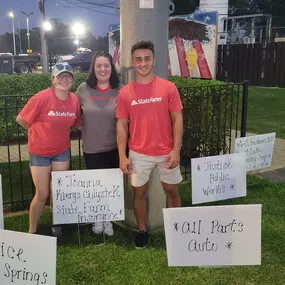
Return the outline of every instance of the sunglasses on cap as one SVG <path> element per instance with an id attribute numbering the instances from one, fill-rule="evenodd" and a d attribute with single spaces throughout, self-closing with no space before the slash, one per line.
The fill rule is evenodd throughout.
<path id="1" fill-rule="evenodd" d="M 59 71 L 66 70 L 72 72 L 73 70 L 72 65 L 71 67 L 68 63 L 68 65 L 64 65 L 64 64 L 59 63 L 55 65 L 54 70 L 55 68 Z"/>

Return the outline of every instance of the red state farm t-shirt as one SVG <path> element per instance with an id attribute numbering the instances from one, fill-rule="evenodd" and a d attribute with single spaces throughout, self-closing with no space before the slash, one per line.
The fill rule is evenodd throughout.
<path id="1" fill-rule="evenodd" d="M 177 88 L 172 82 L 156 76 L 150 84 L 139 84 L 134 80 L 120 90 L 118 98 L 116 113 L 117 118 L 125 118 L 130 120 L 130 131 L 129 148 L 134 151 L 143 154 L 153 156 L 159 156 L 168 154 L 173 148 L 174 141 L 172 129 L 171 112 L 177 112 L 183 109 L 182 103 Z"/>
<path id="2" fill-rule="evenodd" d="M 25 121 L 31 125 L 28 130 L 28 149 L 30 154 L 45 156 L 55 156 L 60 154 L 67 150 L 70 146 L 70 131 L 72 126 L 81 126 L 81 121 L 80 102 L 76 95 L 71 92 L 66 100 L 61 100 L 55 96 L 53 88 L 49 88 L 38 93 L 31 98 L 24 107 L 19 114 Z"/>

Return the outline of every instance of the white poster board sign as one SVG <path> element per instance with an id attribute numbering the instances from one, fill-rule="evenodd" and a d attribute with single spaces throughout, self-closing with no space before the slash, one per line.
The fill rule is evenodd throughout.
<path id="1" fill-rule="evenodd" d="M 0 282 L 1 285 L 20 285 L 27 284 L 35 285 L 39 284 L 52 285 L 56 285 L 56 238 L 12 231 L 0 230 L 0 241 L 1 245 L 0 250 L 0 275 L 1 273 Z"/>
<path id="2" fill-rule="evenodd" d="M 246 156 L 243 152 L 239 154 L 234 154 L 215 156 L 192 159 L 191 162 L 192 188 L 192 203 L 195 204 L 216 201 L 246 196 Z"/>
<path id="3" fill-rule="evenodd" d="M 140 0 L 139 3 L 139 8 L 142 9 L 154 9 L 154 0 Z"/>
<path id="4" fill-rule="evenodd" d="M 236 205 L 232 206 L 226 206 L 175 208 L 163 209 L 163 213 L 168 261 L 168 266 L 216 266 L 239 265 L 257 265 L 261 264 L 261 205 Z"/>
<path id="5" fill-rule="evenodd" d="M 89 170 L 67 171 L 62 171 L 52 172 L 53 206 L 53 212 L 54 224 L 90 223 L 102 221 L 116 221 L 125 219 L 124 204 L 124 191 L 123 174 L 120 169 L 106 169 L 102 170 Z"/>
<path id="6" fill-rule="evenodd" d="M 276 133 L 270 133 L 268 134 L 258 135 L 240 138 L 236 138 L 235 143 L 235 153 L 246 153 L 246 167 L 247 171 L 260 169 L 269 167 L 271 166 L 275 140 Z"/>
<path id="7" fill-rule="evenodd" d="M 2 182 L 1 173 L 0 176 L 0 229 L 4 229 L 4 221 L 3 206 L 3 195 L 2 186 Z"/>

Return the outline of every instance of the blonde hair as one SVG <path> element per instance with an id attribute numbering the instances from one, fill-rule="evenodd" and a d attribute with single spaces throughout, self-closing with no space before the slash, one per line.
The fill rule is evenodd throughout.
<path id="1" fill-rule="evenodd" d="M 53 75 L 51 78 L 51 85 L 54 86 L 56 79 L 55 75 L 54 77 Z"/>

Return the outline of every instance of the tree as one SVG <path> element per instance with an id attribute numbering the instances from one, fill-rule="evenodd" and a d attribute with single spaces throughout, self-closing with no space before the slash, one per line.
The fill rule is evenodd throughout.
<path id="1" fill-rule="evenodd" d="M 194 12 L 199 6 L 199 0 L 172 0 L 172 1 L 175 5 L 175 9 L 173 14 L 170 16 L 177 15 L 190 14 L 194 13 Z"/>

